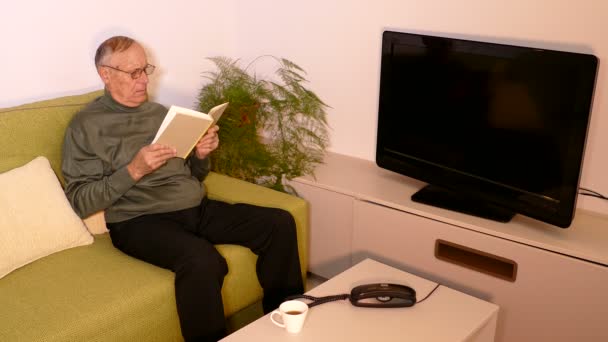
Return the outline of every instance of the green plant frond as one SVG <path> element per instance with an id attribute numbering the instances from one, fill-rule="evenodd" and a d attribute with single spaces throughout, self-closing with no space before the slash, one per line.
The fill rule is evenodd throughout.
<path id="1" fill-rule="evenodd" d="M 296 134 L 303 142 L 307 143 L 311 143 L 315 146 L 318 146 L 324 148 L 327 146 L 328 136 L 326 132 L 322 130 L 320 130 L 318 126 L 312 126 L 311 128 L 302 126 L 303 127 L 298 127 L 294 130 L 294 134 Z"/>
<path id="2" fill-rule="evenodd" d="M 281 64 L 287 68 L 291 69 L 295 69 L 300 71 L 305 74 L 306 74 L 305 70 L 293 62 L 287 59 L 283 58 L 281 58 L 280 61 Z"/>
<path id="3" fill-rule="evenodd" d="M 322 105 L 323 107 L 327 107 L 332 108 L 329 106 L 318 97 L 313 91 L 306 89 L 307 96 L 311 98 L 312 100 L 313 101 L 318 103 Z"/>
<path id="4" fill-rule="evenodd" d="M 288 69 L 282 69 L 284 68 L 277 70 L 276 73 L 285 84 L 290 85 L 294 84 L 298 84 L 302 82 L 306 82 L 306 80 L 304 76 L 292 70 Z"/>
<path id="5" fill-rule="evenodd" d="M 220 74 L 225 76 L 229 76 L 242 75 L 247 76 L 247 73 L 242 70 L 238 65 L 239 59 L 234 60 L 223 56 L 216 56 L 214 57 L 209 57 L 208 59 L 213 62 L 218 69 Z"/>
<path id="6" fill-rule="evenodd" d="M 216 69 L 202 74 L 206 82 L 201 88 L 197 98 L 197 108 L 205 112 L 219 103 L 230 102 L 219 123 L 220 146 L 211 155 L 211 170 L 259 184 L 281 191 L 296 193 L 283 181 L 313 173 L 316 164 L 321 163 L 329 142 L 327 121 L 325 109 L 329 107 L 312 91 L 303 86 L 306 72 L 300 67 L 287 59 L 266 55 L 255 59 L 244 68 L 239 65 L 239 61 L 224 57 L 210 57 Z M 262 58 L 273 58 L 278 65 L 274 72 L 280 81 L 260 79 L 248 69 Z M 268 138 L 262 139 L 262 133 Z"/>

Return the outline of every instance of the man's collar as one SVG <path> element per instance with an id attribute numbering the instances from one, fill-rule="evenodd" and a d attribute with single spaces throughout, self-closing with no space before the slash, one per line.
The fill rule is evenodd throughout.
<path id="1" fill-rule="evenodd" d="M 104 88 L 104 95 L 101 99 L 102 103 L 112 110 L 118 112 L 137 112 L 142 110 L 146 108 L 149 102 L 147 101 L 136 107 L 132 107 L 126 106 L 118 102 L 113 98 L 111 94 L 107 88 Z"/>

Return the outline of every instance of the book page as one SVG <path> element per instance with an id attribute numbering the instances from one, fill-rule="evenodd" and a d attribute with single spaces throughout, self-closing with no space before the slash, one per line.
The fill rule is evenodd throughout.
<path id="1" fill-rule="evenodd" d="M 200 138 L 207 130 L 212 125 L 213 121 L 208 115 L 198 117 L 178 112 L 176 112 L 173 116 L 170 122 L 154 141 L 156 143 L 162 144 L 173 147 L 177 150 L 176 156 L 185 159 L 189 154 Z"/>
<path id="2" fill-rule="evenodd" d="M 210 110 L 208 115 L 212 117 L 214 121 L 214 124 L 217 124 L 224 111 L 228 105 L 229 103 L 227 102 L 222 104 L 221 104 L 214 107 Z"/>
<path id="3" fill-rule="evenodd" d="M 219 120 L 228 103 L 224 103 L 214 107 L 210 111 L 210 115 L 190 109 L 177 106 L 171 106 L 162 123 L 152 143 L 159 143 L 176 148 L 178 157 L 185 159 L 190 153 L 196 144 L 208 129 L 211 126 Z"/>
<path id="4" fill-rule="evenodd" d="M 155 137 L 152 143 L 156 143 L 160 136 L 164 131 L 169 124 L 173 119 L 177 113 L 179 113 L 196 117 L 201 117 L 206 118 L 209 120 L 214 120 L 210 116 L 204 113 L 200 112 L 190 109 L 173 105 L 170 108 L 159 128 Z"/>

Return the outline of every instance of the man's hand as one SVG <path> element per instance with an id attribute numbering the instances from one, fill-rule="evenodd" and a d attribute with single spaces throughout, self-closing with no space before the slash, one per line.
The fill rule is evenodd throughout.
<path id="1" fill-rule="evenodd" d="M 176 156 L 176 149 L 160 144 L 151 144 L 141 148 L 127 167 L 127 169 L 130 175 L 135 181 L 139 181 L 144 176 L 156 170 L 167 163 L 168 160 Z"/>
<path id="2" fill-rule="evenodd" d="M 219 129 L 218 125 L 213 125 L 215 126 L 210 127 L 203 137 L 199 141 L 195 147 L 195 156 L 200 159 L 204 159 L 213 151 L 219 146 L 219 137 L 217 133 Z"/>

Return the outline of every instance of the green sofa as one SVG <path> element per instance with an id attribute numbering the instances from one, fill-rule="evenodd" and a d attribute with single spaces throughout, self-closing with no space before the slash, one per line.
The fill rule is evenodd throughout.
<path id="1" fill-rule="evenodd" d="M 114 248 L 107 233 L 95 234 L 93 244 L 69 249 L 55 253 L 21 267 L 0 279 L 0 341 L 182 341 L 175 303 L 173 273 L 130 257 Z M 0 110 L 0 173 L 25 164 L 39 155 L 47 157 L 60 180 L 61 146 L 65 129 L 74 114 L 86 104 L 101 94 L 101 90 L 90 93 L 53 99 Z M 222 291 L 226 315 L 231 328 L 235 329 L 262 314 L 260 302 L 262 292 L 255 273 L 256 256 L 249 249 L 232 245 L 217 245 L 218 250 L 226 258 L 229 268 Z M 306 277 L 307 255 L 308 204 L 302 199 L 212 172 L 205 181 L 209 197 L 230 202 L 244 202 L 286 209 L 294 216 L 297 224 L 298 242 L 303 276 Z"/>

